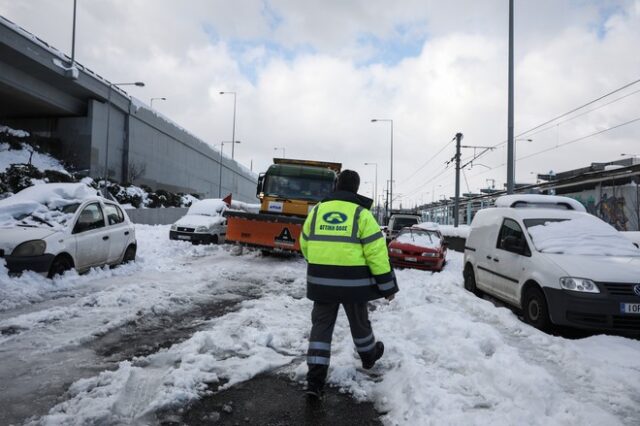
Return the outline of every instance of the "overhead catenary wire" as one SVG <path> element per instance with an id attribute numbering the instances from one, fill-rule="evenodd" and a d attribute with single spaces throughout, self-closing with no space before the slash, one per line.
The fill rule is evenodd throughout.
<path id="1" fill-rule="evenodd" d="M 582 105 L 546 121 L 520 133 L 514 136 L 514 139 L 520 137 L 524 136 L 571 114 L 610 96 L 639 83 L 640 83 L 640 79 L 637 79 L 605 94 Z M 577 115 L 561 122 L 556 124 L 562 124 L 584 115 L 588 113 L 622 100 L 632 95 L 640 92 L 640 89 L 618 98 L 601 106 L 592 109 L 582 114 Z M 505 140 L 493 146 L 495 148 L 505 145 L 508 141 Z M 545 129 L 535 133 L 536 134 L 540 133 L 545 130 L 555 127 L 555 123 L 554 126 Z M 478 157 L 479 158 L 486 154 L 486 152 Z M 504 166 L 506 164 L 502 164 L 500 167 Z"/>
<path id="2" fill-rule="evenodd" d="M 611 127 L 597 131 L 593 133 L 576 138 L 539 151 L 517 158 L 516 161 L 531 158 L 538 155 L 558 149 L 563 147 L 589 138 L 594 137 L 607 132 L 613 130 L 638 122 L 640 122 L 640 117 L 638 117 L 627 121 Z M 473 175 L 472 177 L 479 176 L 488 172 L 505 166 L 507 163 L 503 163 L 489 168 L 479 173 Z"/>
<path id="3" fill-rule="evenodd" d="M 406 178 L 401 182 L 399 183 L 403 183 L 409 180 L 425 167 L 446 149 L 455 139 L 455 138 L 445 144 L 437 153 L 432 156 L 423 164 L 416 169 L 410 176 Z"/>

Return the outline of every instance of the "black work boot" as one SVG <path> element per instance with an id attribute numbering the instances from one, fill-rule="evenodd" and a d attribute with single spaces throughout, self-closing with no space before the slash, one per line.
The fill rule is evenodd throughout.
<path id="1" fill-rule="evenodd" d="M 383 342 L 379 341 L 375 345 L 373 349 L 365 354 L 362 354 L 361 358 L 362 362 L 362 367 L 367 370 L 371 369 L 375 365 L 376 361 L 380 359 L 384 352 L 384 346 Z"/>
<path id="2" fill-rule="evenodd" d="M 306 393 L 307 397 L 310 401 L 318 401 L 322 400 L 324 393 L 323 389 L 325 385 L 320 383 L 314 382 L 308 382 L 307 387 Z"/>

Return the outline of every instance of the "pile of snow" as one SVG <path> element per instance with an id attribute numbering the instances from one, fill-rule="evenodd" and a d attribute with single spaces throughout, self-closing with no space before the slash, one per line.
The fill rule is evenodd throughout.
<path id="1" fill-rule="evenodd" d="M 370 316 L 376 337 L 385 342 L 385 354 L 370 375 L 361 372 L 344 313 L 340 311 L 334 334 L 328 382 L 358 399 L 373 401 L 387 424 L 532 424 L 573 424 L 636 424 L 640 418 L 636 395 L 640 394 L 640 342 L 620 337 L 597 336 L 579 340 L 569 340 L 545 334 L 521 322 L 509 309 L 501 308 L 464 290 L 462 276 L 462 255 L 450 252 L 445 270 L 439 274 L 410 270 L 397 271 L 402 291 L 393 302 L 376 301 Z M 241 256 L 236 261 L 228 278 L 240 283 L 258 279 L 267 290 L 262 298 L 242 302 L 240 309 L 209 321 L 206 328 L 185 341 L 151 355 L 121 362 L 117 369 L 74 382 L 67 394 L 69 399 L 56 405 L 38 424 L 134 424 L 160 408 L 176 409 L 209 392 L 208 385 L 226 381 L 222 389 L 278 367 L 286 368 L 293 378 L 303 382 L 307 367 L 305 361 L 312 303 L 304 298 L 304 262 L 298 262 L 274 268 L 275 260 Z M 218 251 L 194 269 L 233 261 L 223 252 Z M 209 281 L 216 281 L 215 269 L 208 268 Z M 149 303 L 157 302 L 157 297 L 150 297 Z M 293 278 L 288 285 L 280 280 Z"/>
<path id="2" fill-rule="evenodd" d="M 72 217 L 75 210 L 65 213 L 65 207 L 80 203 L 88 198 L 97 196 L 96 190 L 82 183 L 52 183 L 37 185 L 27 188 L 8 198 L 0 200 L 0 226 L 15 226 L 19 221 L 30 226 L 42 226 L 45 220 L 53 228 L 60 228 Z"/>
<path id="3" fill-rule="evenodd" d="M 541 252 L 576 255 L 601 256 L 640 256 L 640 250 L 627 238 L 610 225 L 595 217 L 585 214 L 584 216 L 559 222 L 548 222 L 544 224 L 527 228 L 537 250 Z"/>
<path id="4" fill-rule="evenodd" d="M 231 209 L 238 210 L 250 213 L 259 213 L 260 208 L 261 204 L 255 204 L 232 200 L 230 207 Z"/>
<path id="5" fill-rule="evenodd" d="M 425 230 L 408 230 L 404 229 L 398 236 L 395 241 L 404 244 L 409 244 L 425 248 L 431 248 L 435 249 L 441 247 L 441 241 L 437 232 Z"/>
<path id="6" fill-rule="evenodd" d="M 22 130 L 17 130 L 7 126 L 2 125 L 4 126 L 0 126 L 0 134 L 4 133 L 15 137 L 22 138 L 28 137 L 30 136 L 29 132 Z"/>
<path id="7" fill-rule="evenodd" d="M 468 225 L 459 225 L 457 228 L 452 225 L 440 225 L 438 229 L 440 230 L 441 234 L 447 237 L 456 237 L 466 239 L 469 235 L 471 227 Z"/>

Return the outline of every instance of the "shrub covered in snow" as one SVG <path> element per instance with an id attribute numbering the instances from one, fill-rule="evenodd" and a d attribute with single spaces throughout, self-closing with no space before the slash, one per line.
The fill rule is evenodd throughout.
<path id="1" fill-rule="evenodd" d="M 23 130 L 16 130 L 6 126 L 0 126 L 0 199 L 6 198 L 11 195 L 31 186 L 43 183 L 72 183 L 77 182 L 82 178 L 67 171 L 68 167 L 54 156 L 51 149 L 46 148 L 46 138 L 41 138 L 34 136 Z M 146 207 L 150 208 L 165 207 L 189 207 L 199 196 L 192 194 L 174 193 L 163 190 L 154 191 L 148 186 L 122 185 L 108 181 L 107 190 L 120 204 L 137 208 Z M 103 182 L 98 182 L 88 179 L 87 184 L 97 189 Z"/>

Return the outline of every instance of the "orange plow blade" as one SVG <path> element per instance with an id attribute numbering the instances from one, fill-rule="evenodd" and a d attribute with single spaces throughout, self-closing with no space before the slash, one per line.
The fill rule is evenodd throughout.
<path id="1" fill-rule="evenodd" d="M 299 239 L 301 229 L 305 219 L 302 218 L 260 213 L 258 214 L 229 210 L 224 214 L 227 218 L 227 230 L 226 241 L 229 243 L 237 243 L 248 247 L 252 247 L 277 252 L 300 252 Z"/>

